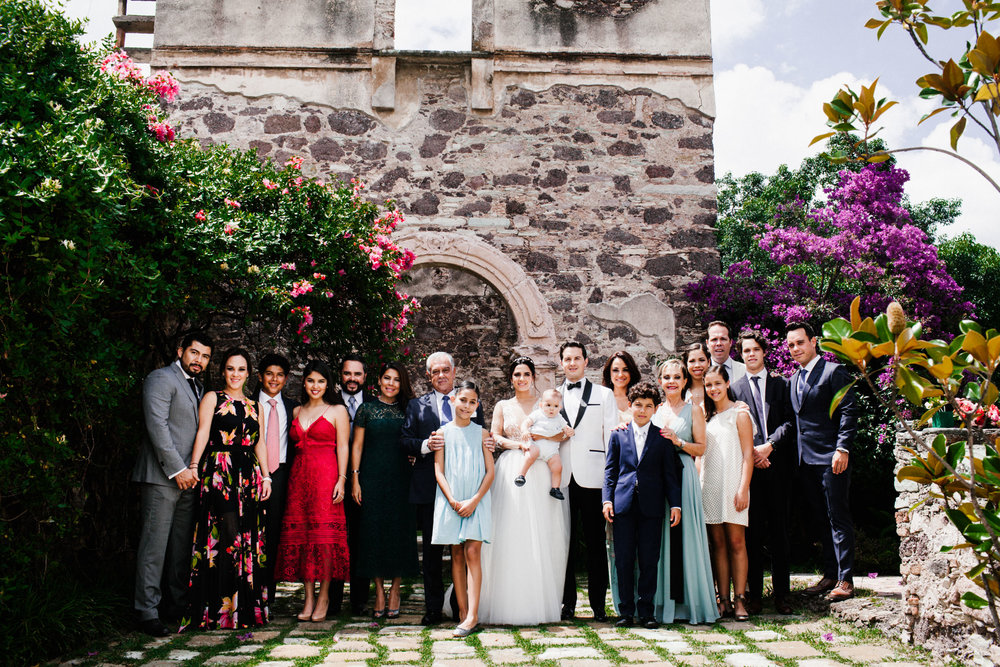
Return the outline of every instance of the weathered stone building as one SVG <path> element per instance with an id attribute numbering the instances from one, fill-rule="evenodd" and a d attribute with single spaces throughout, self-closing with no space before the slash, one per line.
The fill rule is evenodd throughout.
<path id="1" fill-rule="evenodd" d="M 187 136 L 249 148 L 280 162 L 295 154 L 306 157 L 305 172 L 366 181 L 371 197 L 396 200 L 408 219 L 399 236 L 419 255 L 410 290 L 427 304 L 418 321 L 418 354 L 443 346 L 454 349 L 465 371 L 488 382 L 487 403 L 507 392 L 501 369 L 515 350 L 535 357 L 546 383 L 554 382 L 558 341 L 573 336 L 591 344 L 595 370 L 614 349 L 628 349 L 645 365 L 695 337 L 697 314 L 684 302 L 683 285 L 720 267 L 714 244 L 715 199 L 712 140 L 714 108 L 708 0 L 472 0 L 472 42 L 467 52 L 394 51 L 394 0 L 285 0 L 281 3 L 158 1 L 151 67 L 170 69 L 184 85 L 170 115 Z"/>

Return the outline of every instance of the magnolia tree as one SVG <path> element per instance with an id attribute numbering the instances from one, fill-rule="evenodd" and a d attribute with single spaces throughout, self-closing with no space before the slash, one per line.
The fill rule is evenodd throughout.
<path id="1" fill-rule="evenodd" d="M 921 323 L 907 320 L 900 303 L 890 303 L 885 313 L 863 319 L 860 297 L 852 302 L 849 319 L 837 318 L 824 325 L 821 348 L 858 370 L 858 377 L 835 396 L 830 407 L 831 414 L 856 381 L 865 383 L 884 406 L 893 411 L 914 442 L 911 463 L 898 471 L 897 479 L 913 481 L 927 489 L 927 502 L 939 503 L 963 540 L 944 550 L 969 550 L 974 565 L 964 574 L 978 586 L 983 595 L 969 590 L 960 598 L 969 608 L 989 608 L 994 641 L 1000 642 L 1000 488 L 1000 457 L 996 443 L 981 432 L 988 419 L 995 419 L 995 403 L 1000 393 L 992 378 L 1000 363 L 1000 333 L 992 329 L 984 332 L 978 323 L 964 320 L 950 342 L 940 339 L 924 340 Z M 942 409 L 954 409 L 961 418 L 967 439 L 949 445 L 942 433 L 928 439 L 916 431 Z M 929 399 L 933 402 L 916 421 L 905 420 L 899 403 L 905 402 L 920 410 Z M 878 383 L 876 378 L 889 374 L 889 383 Z"/>

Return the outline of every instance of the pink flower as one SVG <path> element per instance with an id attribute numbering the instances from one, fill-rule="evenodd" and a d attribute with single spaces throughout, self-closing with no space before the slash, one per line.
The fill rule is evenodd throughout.
<path id="1" fill-rule="evenodd" d="M 228 197 L 224 199 L 224 203 L 229 206 L 235 209 L 241 209 L 240 201 L 229 199 Z"/>
<path id="2" fill-rule="evenodd" d="M 301 169 L 301 165 L 305 159 L 299 156 L 292 156 L 286 161 L 285 166 L 288 166 L 294 169 Z"/>
<path id="3" fill-rule="evenodd" d="M 326 276 L 321 273 L 317 272 L 313 274 L 313 278 L 317 280 L 325 280 Z"/>
<path id="4" fill-rule="evenodd" d="M 238 228 L 238 223 L 234 222 L 226 223 L 223 230 L 226 235 L 232 235 Z"/>
<path id="5" fill-rule="evenodd" d="M 339 271 L 338 269 L 338 275 L 343 276 L 347 275 L 346 274 L 346 272 L 344 269 L 340 269 Z"/>
<path id="6" fill-rule="evenodd" d="M 822 639 L 826 641 L 831 642 L 833 641 L 833 634 L 832 632 L 830 633 L 826 633 L 822 635 Z"/>
<path id="7" fill-rule="evenodd" d="M 100 67 L 101 72 L 126 81 L 132 80 L 137 81 L 141 81 L 143 77 L 141 72 L 132 59 L 128 56 L 124 50 L 119 50 L 108 54 L 102 61 Z"/>
<path id="8" fill-rule="evenodd" d="M 168 102 L 172 102 L 176 97 L 179 91 L 179 85 L 176 79 L 168 72 L 164 71 L 160 71 L 146 80 L 145 85 L 160 97 Z"/>
<path id="9" fill-rule="evenodd" d="M 322 294 L 328 299 L 332 298 L 334 297 L 334 293 L 330 291 L 326 291 Z"/>
<path id="10" fill-rule="evenodd" d="M 869 572 L 868 575 L 869 578 L 874 579 L 878 577 L 878 573 L 876 572 Z"/>
<path id="11" fill-rule="evenodd" d="M 171 126 L 164 122 L 156 121 L 155 117 L 151 117 L 147 126 L 149 130 L 156 135 L 158 141 L 165 142 L 170 142 L 174 140 L 175 136 L 175 132 Z"/>
<path id="12" fill-rule="evenodd" d="M 315 267 L 317 264 L 316 260 L 311 260 L 310 265 L 310 266 Z"/>
<path id="13" fill-rule="evenodd" d="M 289 295 L 294 298 L 305 294 L 312 291 L 314 286 L 312 282 L 305 280 L 293 282 L 293 287 Z"/>
<path id="14" fill-rule="evenodd" d="M 271 189 L 275 189 L 279 186 L 275 183 L 266 178 L 265 177 L 262 181 L 262 182 L 265 188 L 271 190 Z"/>
<path id="15" fill-rule="evenodd" d="M 201 221 L 205 221 L 207 218 L 206 214 L 204 210 L 200 210 L 196 212 L 194 216 L 196 220 Z"/>
<path id="16" fill-rule="evenodd" d="M 296 270 L 296 266 L 295 263 L 281 263 L 280 268 L 287 270 Z"/>

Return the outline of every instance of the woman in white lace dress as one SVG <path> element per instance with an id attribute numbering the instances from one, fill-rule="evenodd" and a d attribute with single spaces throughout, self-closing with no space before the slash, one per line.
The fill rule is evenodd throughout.
<path id="1" fill-rule="evenodd" d="M 518 487 L 513 483 L 523 463 L 525 442 L 519 427 L 538 402 L 538 393 L 535 389 L 535 367 L 530 357 L 517 357 L 510 365 L 508 375 L 515 392 L 514 397 L 498 402 L 494 410 L 491 427 L 500 454 L 496 464 L 496 477 L 491 489 L 493 513 L 493 542 L 483 547 L 483 581 L 479 616 L 482 623 L 529 625 L 559 621 L 569 542 L 568 504 L 550 497 L 550 473 L 546 464 L 538 459 L 527 472 L 525 485 Z"/>
<path id="2" fill-rule="evenodd" d="M 748 522 L 749 490 L 753 466 L 753 424 L 746 405 L 736 401 L 729 384 L 729 376 L 724 366 L 714 365 L 704 374 L 706 425 L 706 449 L 702 460 L 701 477 L 704 516 L 711 545 L 716 584 L 720 599 L 720 615 L 735 614 L 736 621 L 748 620 L 745 593 L 747 580 L 748 562 L 745 540 L 745 528 Z M 730 580 L 735 594 L 735 608 L 730 600 Z"/>

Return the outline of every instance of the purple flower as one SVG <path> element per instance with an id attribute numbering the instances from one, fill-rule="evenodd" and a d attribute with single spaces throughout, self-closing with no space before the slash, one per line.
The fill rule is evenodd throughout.
<path id="1" fill-rule="evenodd" d="M 826 633 L 822 635 L 822 639 L 829 642 L 832 642 L 834 636 L 832 632 L 828 633 Z"/>
<path id="2" fill-rule="evenodd" d="M 253 633 L 251 632 L 247 632 L 246 634 L 238 635 L 238 639 L 241 641 L 248 641 L 253 639 Z"/>
<path id="3" fill-rule="evenodd" d="M 868 576 L 870 579 L 874 579 L 878 577 L 878 573 L 876 572 L 870 572 L 869 571 Z"/>

